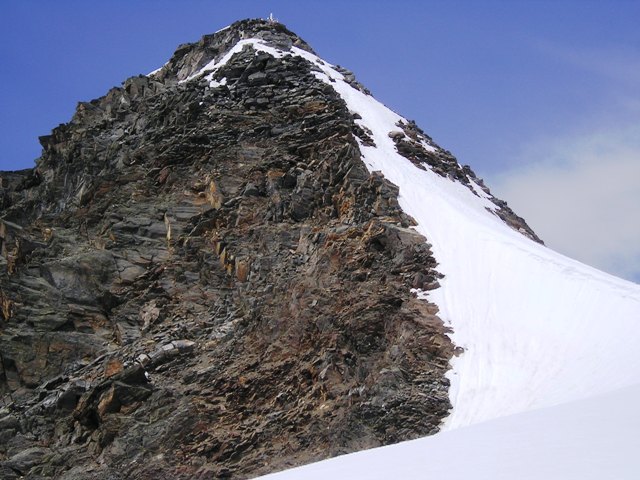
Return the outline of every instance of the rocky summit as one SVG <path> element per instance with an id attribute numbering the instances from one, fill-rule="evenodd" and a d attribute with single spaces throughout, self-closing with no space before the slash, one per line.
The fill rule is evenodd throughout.
<path id="1" fill-rule="evenodd" d="M 99 99 L 79 104 L 73 119 L 40 139 L 44 151 L 33 169 L 0 173 L 0 476 L 4 478 L 118 479 L 247 478 L 341 454 L 435 433 L 450 409 L 447 373 L 450 359 L 461 350 L 451 343 L 436 306 L 415 295 L 438 287 L 441 276 L 427 239 L 414 230 L 415 221 L 398 207 L 399 188 L 364 164 L 360 146 L 375 143 L 331 83 L 322 80 L 312 48 L 280 23 L 247 19 L 178 49 L 168 63 L 150 75 L 131 78 Z M 410 121 L 389 133 L 399 153 L 415 164 L 473 188 L 468 179 L 483 183 Z M 482 187 L 508 225 L 537 240 L 525 223 Z M 334 67 L 355 90 L 368 94 L 349 71 Z"/>

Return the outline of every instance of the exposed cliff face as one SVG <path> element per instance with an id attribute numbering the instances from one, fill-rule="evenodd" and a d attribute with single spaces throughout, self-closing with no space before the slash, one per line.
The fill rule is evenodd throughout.
<path id="1" fill-rule="evenodd" d="M 278 58 L 248 46 L 238 50 L 217 72 L 224 85 L 200 77 L 184 82 L 212 59 L 222 57 L 243 38 L 258 38 L 283 51 L 292 45 L 311 50 L 297 37 L 278 24 L 248 20 L 179 50 L 158 74 L 130 79 L 98 100 L 81 104 L 72 120 L 41 139 L 44 151 L 34 170 L 2 173 L 2 273 L 0 279 L 0 384 L 4 406 L 0 412 L 0 468 L 3 478 L 54 476 L 65 478 L 241 478 L 360 449 L 399 441 L 435 432 L 450 407 L 445 373 L 454 350 L 434 305 L 415 299 L 410 288 L 433 289 L 439 276 L 426 239 L 411 229 L 412 221 L 397 206 L 398 189 L 378 174 L 369 174 L 361 160 L 356 138 L 364 136 L 335 90 L 315 77 L 311 63 L 299 56 Z"/>
<path id="2" fill-rule="evenodd" d="M 44 153 L 33 170 L 1 173 L 0 274 L 0 470 L 2 477 L 117 478 L 244 478 L 343 453 L 435 433 L 450 407 L 446 374 L 455 351 L 434 305 L 416 298 L 411 289 L 432 290 L 441 277 L 427 239 L 411 228 L 415 222 L 398 207 L 398 188 L 364 164 L 361 149 L 375 144 L 373 136 L 339 94 L 309 46 L 279 23 L 243 21 L 190 45 L 181 46 L 163 68 L 149 76 L 132 78 L 100 99 L 80 104 L 72 120 L 41 139 Z M 497 206 L 494 211 L 512 227 L 535 240 L 535 234 L 501 202 L 493 198 L 468 167 L 462 167 L 412 122 L 398 122 L 388 134 L 396 151 L 418 166 L 460 183 Z M 339 70 L 342 79 L 359 92 L 368 93 L 347 70 Z"/>

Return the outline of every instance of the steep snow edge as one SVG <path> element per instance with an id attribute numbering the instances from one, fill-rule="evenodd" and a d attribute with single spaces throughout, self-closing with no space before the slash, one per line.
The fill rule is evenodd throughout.
<path id="1" fill-rule="evenodd" d="M 614 277 L 561 255 L 528 239 L 507 226 L 492 212 L 496 207 L 484 196 L 478 197 L 466 186 L 417 167 L 398 153 L 388 132 L 398 130 L 396 123 L 407 121 L 374 99 L 349 85 L 335 67 L 310 53 L 294 47 L 288 52 L 278 50 L 257 39 L 246 39 L 241 41 L 218 62 L 212 62 L 190 78 L 205 77 L 214 86 L 225 82 L 212 80 L 215 72 L 246 45 L 279 58 L 289 55 L 302 56 L 316 68 L 316 77 L 331 85 L 345 101 L 349 109 L 363 117 L 356 122 L 371 131 L 376 147 L 360 145 L 364 163 L 370 171 L 379 171 L 400 188 L 399 206 L 418 221 L 416 229 L 428 239 L 445 278 L 438 290 L 416 293 L 439 305 L 441 318 L 453 328 L 452 341 L 466 351 L 452 361 L 450 397 L 454 408 L 442 429 L 450 429 L 524 411 L 576 400 L 640 383 L 640 286 Z"/>

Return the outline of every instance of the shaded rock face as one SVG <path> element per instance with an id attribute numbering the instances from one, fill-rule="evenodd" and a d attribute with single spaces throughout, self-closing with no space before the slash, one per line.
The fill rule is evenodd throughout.
<path id="1" fill-rule="evenodd" d="M 300 57 L 275 58 L 245 47 L 217 73 L 227 84 L 213 88 L 203 79 L 180 83 L 214 56 L 220 56 L 240 38 L 256 36 L 279 48 L 309 47 L 279 24 L 245 20 L 196 44 L 181 47 L 158 75 L 133 78 L 98 100 L 80 104 L 72 121 L 42 138 L 43 153 L 34 170 L 2 172 L 0 246 L 2 253 L 0 283 L 0 477 L 5 478 L 245 478 L 327 457 L 434 433 L 450 407 L 446 371 L 454 350 L 434 305 L 416 299 L 409 290 L 434 288 L 440 276 L 426 239 L 410 228 L 414 222 L 398 208 L 398 189 L 378 174 L 370 174 L 361 161 L 356 136 L 363 134 L 334 90 L 314 77 L 310 64 Z"/>

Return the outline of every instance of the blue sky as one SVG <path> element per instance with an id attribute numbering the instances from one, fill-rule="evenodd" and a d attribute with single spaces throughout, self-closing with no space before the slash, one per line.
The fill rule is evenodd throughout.
<path id="1" fill-rule="evenodd" d="M 640 10 L 640 1 L 343 1 L 214 1 L 112 0 L 108 2 L 0 0 L 0 169 L 28 168 L 40 152 L 37 136 L 46 134 L 55 126 L 70 119 L 77 102 L 99 97 L 128 77 L 153 70 L 164 63 L 180 43 L 191 42 L 240 18 L 274 16 L 310 43 L 321 57 L 351 69 L 376 97 L 401 114 L 416 121 L 434 140 L 471 166 L 530 223 L 551 246 L 581 260 L 640 282 L 640 164 Z"/>

